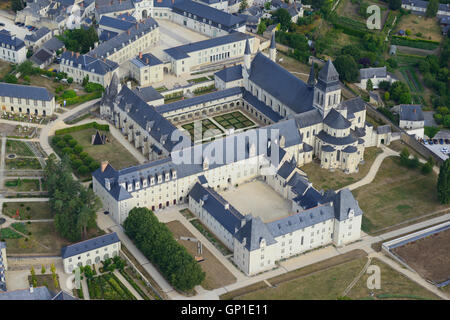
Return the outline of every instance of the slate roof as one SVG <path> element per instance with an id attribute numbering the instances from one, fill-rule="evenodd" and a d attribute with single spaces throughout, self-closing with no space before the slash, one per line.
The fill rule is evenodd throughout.
<path id="1" fill-rule="evenodd" d="M 342 150 L 344 151 L 342 152 L 349 153 L 353 153 L 357 152 L 357 148 L 353 146 L 348 146 Z"/>
<path id="2" fill-rule="evenodd" d="M 200 3 L 189 0 L 183 0 L 172 4 L 173 12 L 183 15 L 183 12 L 191 13 L 191 14 L 196 16 L 198 21 L 202 21 L 205 17 L 206 21 L 211 20 L 213 25 L 218 27 L 219 23 L 221 25 L 220 29 L 230 30 L 242 25 L 245 23 L 245 19 L 225 12 Z"/>
<path id="3" fill-rule="evenodd" d="M 9 45 L 11 50 L 17 51 L 24 47 L 25 45 L 24 41 L 20 39 L 15 36 L 12 36 L 10 32 L 4 29 L 0 30 L 0 41 L 1 47 L 6 47 Z M 14 47 L 14 49 L 11 48 Z"/>
<path id="4" fill-rule="evenodd" d="M 0 96 L 20 98 L 23 99 L 28 99 L 49 101 L 54 97 L 46 88 L 42 87 L 31 86 L 6 83 L 0 83 Z"/>
<path id="5" fill-rule="evenodd" d="M 125 21 L 120 18 L 116 18 L 104 15 L 100 19 L 99 23 L 99 27 L 108 27 L 125 31 L 129 29 L 135 25 L 137 23 L 127 20 L 124 16 Z M 124 15 L 127 16 L 129 15 Z"/>
<path id="6" fill-rule="evenodd" d="M 226 68 L 219 71 L 214 74 L 214 75 L 220 79 L 225 82 L 230 82 L 238 80 L 243 78 L 242 73 L 242 67 L 239 63 L 238 65 Z"/>
<path id="7" fill-rule="evenodd" d="M 379 134 L 383 134 L 391 132 L 391 128 L 390 125 L 384 125 L 382 126 L 378 126 L 377 129 L 377 133 Z"/>
<path id="8" fill-rule="evenodd" d="M 122 0 L 120 3 L 119 0 L 113 0 L 111 5 L 111 1 L 103 2 L 103 4 L 99 4 L 98 8 L 96 8 L 97 13 L 100 15 L 109 13 L 114 12 L 124 11 L 134 9 L 134 5 L 132 1 L 133 0 Z"/>
<path id="9" fill-rule="evenodd" d="M 196 42 L 192 42 L 187 44 L 163 50 L 168 54 L 168 55 L 177 60 L 182 59 L 189 57 L 189 53 L 207 49 L 240 41 L 254 37 L 240 32 L 232 32 L 230 34 L 201 41 Z"/>
<path id="10" fill-rule="evenodd" d="M 35 64 L 40 65 L 44 63 L 53 58 L 53 53 L 48 50 L 45 48 L 40 48 L 37 52 L 33 54 L 30 58 L 31 61 L 37 63 Z"/>
<path id="11" fill-rule="evenodd" d="M 278 168 L 277 175 L 278 175 L 284 179 L 287 179 L 290 174 L 295 170 L 296 166 L 296 165 L 289 161 L 285 161 L 279 169 Z"/>
<path id="12" fill-rule="evenodd" d="M 387 69 L 385 65 L 384 67 L 372 68 L 366 68 L 360 69 L 360 79 L 372 79 L 376 77 L 377 78 L 383 78 L 387 77 Z"/>
<path id="13" fill-rule="evenodd" d="M 108 55 L 115 53 L 114 49 L 119 50 L 122 48 L 123 44 L 125 44 L 125 46 L 129 45 L 129 40 L 134 41 L 135 37 L 138 36 L 138 38 L 142 37 L 142 33 L 146 34 L 154 29 L 158 27 L 158 23 L 152 18 L 148 18 L 141 22 L 136 24 L 132 27 L 112 38 L 102 43 L 88 53 L 87 55 L 94 57 L 103 58 L 107 58 Z"/>
<path id="14" fill-rule="evenodd" d="M 244 89 L 243 98 L 243 100 L 254 107 L 256 109 L 263 114 L 273 122 L 277 122 L 283 119 L 278 113 L 274 111 L 268 106 L 264 103 L 258 99 L 248 91 Z"/>
<path id="15" fill-rule="evenodd" d="M 244 247 L 249 251 L 253 251 L 259 249 L 261 240 L 264 239 L 267 245 L 271 245 L 276 243 L 274 237 L 268 228 L 268 225 L 264 224 L 260 218 L 261 217 L 253 217 L 250 215 L 246 216 L 245 225 L 235 234 L 235 238 L 242 243 L 245 237 L 246 243 Z"/>
<path id="16" fill-rule="evenodd" d="M 42 47 L 43 47 L 50 51 L 56 52 L 56 51 L 61 49 L 65 46 L 63 42 L 57 38 L 56 37 L 52 37 L 52 38 L 43 44 Z"/>
<path id="17" fill-rule="evenodd" d="M 320 71 L 318 75 L 318 78 L 317 87 L 323 91 L 328 92 L 337 90 L 340 88 L 339 79 L 339 75 L 333 64 L 331 60 L 327 60 L 327 61 Z"/>
<path id="18" fill-rule="evenodd" d="M 330 111 L 324 120 L 324 123 L 328 126 L 332 128 L 341 130 L 343 129 L 347 129 L 351 127 L 351 122 L 346 119 L 343 115 L 334 109 L 331 109 Z"/>
<path id="19" fill-rule="evenodd" d="M 37 41 L 52 31 L 46 27 L 42 27 L 38 29 L 31 34 L 27 34 L 25 37 L 25 40 L 32 42 L 36 42 Z"/>
<path id="20" fill-rule="evenodd" d="M 313 109 L 313 98 L 314 90 L 301 80 L 268 58 L 259 51 L 254 58 L 251 64 L 249 80 L 253 82 L 276 98 L 296 113 L 302 113 Z"/>
<path id="21" fill-rule="evenodd" d="M 421 105 L 411 105 L 401 104 L 399 110 L 399 114 L 400 120 L 407 121 L 424 121 L 424 118 Z"/>
<path id="22" fill-rule="evenodd" d="M 311 110 L 301 113 L 295 115 L 294 118 L 298 124 L 299 128 L 304 128 L 321 123 L 323 120 L 321 113 L 315 108 L 311 109 Z"/>
<path id="23" fill-rule="evenodd" d="M 5 291 L 7 290 L 6 286 L 5 271 L 4 263 L 3 259 L 6 259 L 6 257 L 3 257 L 2 254 L 2 249 L 6 248 L 6 242 L 0 242 L 0 293 L 1 291 Z"/>
<path id="24" fill-rule="evenodd" d="M 321 150 L 325 152 L 334 152 L 335 150 L 335 148 L 330 145 L 326 145 L 322 146 Z"/>
<path id="25" fill-rule="evenodd" d="M 154 87 L 151 86 L 147 87 L 137 87 L 132 91 L 136 94 L 143 100 L 148 103 L 149 102 L 161 99 L 164 99 L 164 96 L 153 88 Z"/>
<path id="26" fill-rule="evenodd" d="M 353 114 L 365 110 L 365 103 L 360 96 L 354 98 L 341 102 L 339 109 L 347 109 L 348 113 L 348 118 L 350 114 Z"/>
<path id="27" fill-rule="evenodd" d="M 198 181 L 192 189 L 189 194 L 196 202 L 200 202 L 202 199 L 204 203 L 202 207 L 224 227 L 230 234 L 234 235 L 236 230 L 240 228 L 244 217 L 236 208 L 229 204 L 229 208 L 225 210 L 225 206 L 228 202 L 216 192 L 212 189 L 203 187 Z"/>
<path id="28" fill-rule="evenodd" d="M 109 40 L 114 37 L 118 35 L 118 34 L 119 33 L 108 30 L 102 30 L 99 36 L 99 41 L 104 42 Z"/>
<path id="29" fill-rule="evenodd" d="M 349 214 L 350 209 L 354 209 L 354 216 L 358 216 L 364 213 L 361 210 L 357 201 L 353 196 L 349 189 L 345 188 L 337 193 L 334 199 L 333 203 L 335 211 L 335 217 L 340 221 L 347 219 Z"/>
<path id="30" fill-rule="evenodd" d="M 142 67 L 149 66 L 153 66 L 161 64 L 163 64 L 163 62 L 157 58 L 157 57 L 152 54 L 148 53 L 142 55 L 142 59 L 138 56 L 130 60 L 130 62 L 140 68 Z"/>
<path id="31" fill-rule="evenodd" d="M 66 246 L 61 249 L 61 253 L 62 259 L 66 259 L 89 251 L 104 247 L 110 245 L 114 243 L 120 242 L 120 240 L 115 232 L 109 233 L 101 236 L 86 240 L 81 242 Z"/>
<path id="32" fill-rule="evenodd" d="M 119 66 L 116 62 L 106 59 L 95 58 L 86 54 L 77 56 L 74 52 L 66 51 L 61 54 L 61 61 L 63 64 L 63 60 L 68 61 L 73 61 L 73 67 L 78 68 L 79 65 L 81 65 L 81 69 L 98 74 L 104 75 L 112 71 L 116 70 Z"/>
<path id="33" fill-rule="evenodd" d="M 18 290 L 5 292 L 0 292 L 0 300 L 52 300 L 54 296 L 49 290 L 47 287 L 43 286 L 34 288 L 32 294 L 29 289 Z"/>
<path id="34" fill-rule="evenodd" d="M 357 141 L 358 138 L 351 132 L 351 134 L 345 137 L 335 137 L 330 135 L 324 131 L 322 129 L 316 136 L 324 142 L 333 145 L 344 145 L 351 144 Z"/>

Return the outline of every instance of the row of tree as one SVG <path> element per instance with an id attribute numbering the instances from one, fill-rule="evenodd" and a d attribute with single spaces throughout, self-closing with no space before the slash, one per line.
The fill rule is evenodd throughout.
<path id="1" fill-rule="evenodd" d="M 186 249 L 175 240 L 171 232 L 163 223 L 159 222 L 153 212 L 146 208 L 133 208 L 126 219 L 123 224 L 126 233 L 134 242 L 139 250 L 151 261 L 155 264 L 167 280 L 177 289 L 184 291 L 190 290 L 201 283 L 205 278 L 205 274 L 194 258 L 190 255 Z"/>
<path id="2" fill-rule="evenodd" d="M 49 201 L 54 217 L 55 228 L 61 236 L 72 242 L 80 241 L 87 238 L 87 232 L 89 228 L 96 228 L 96 212 L 100 206 L 100 201 L 94 193 L 92 189 L 84 187 L 79 181 L 74 179 L 70 167 L 70 162 L 67 157 L 63 157 L 61 161 L 57 160 L 55 155 L 51 154 L 48 158 L 46 166 L 44 170 L 44 184 L 48 191 L 50 201 Z"/>

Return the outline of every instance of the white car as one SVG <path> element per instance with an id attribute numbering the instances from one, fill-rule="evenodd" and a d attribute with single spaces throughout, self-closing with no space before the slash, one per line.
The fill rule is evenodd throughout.
<path id="1" fill-rule="evenodd" d="M 443 147 L 445 148 L 441 148 L 440 151 L 445 154 L 449 153 L 449 151 L 447 147 Z"/>

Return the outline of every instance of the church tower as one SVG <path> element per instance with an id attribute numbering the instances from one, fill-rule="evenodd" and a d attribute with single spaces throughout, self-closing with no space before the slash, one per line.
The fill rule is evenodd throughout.
<path id="1" fill-rule="evenodd" d="M 339 81 L 339 75 L 331 61 L 332 60 L 328 60 L 324 66 L 320 71 L 318 75 L 318 81 L 314 88 L 314 106 L 320 111 L 324 118 L 325 118 L 330 110 L 338 106 L 341 100 L 341 89 Z"/>
<path id="2" fill-rule="evenodd" d="M 276 62 L 276 54 L 277 54 L 275 38 L 275 33 L 272 34 L 272 36 L 269 51 L 269 58 L 274 62 Z"/>

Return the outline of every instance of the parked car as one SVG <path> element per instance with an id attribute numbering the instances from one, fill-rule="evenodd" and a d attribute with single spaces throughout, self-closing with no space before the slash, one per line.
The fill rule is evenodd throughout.
<path id="1" fill-rule="evenodd" d="M 428 145 L 429 144 L 427 140 L 424 140 L 424 145 Z"/>
<path id="2" fill-rule="evenodd" d="M 437 139 L 433 139 L 433 143 L 436 144 L 438 144 L 438 140 Z"/>
<path id="3" fill-rule="evenodd" d="M 448 139 L 444 139 L 445 144 L 449 144 L 450 140 Z"/>
<path id="4" fill-rule="evenodd" d="M 1 22 L 0 21 L 0 26 L 5 26 L 5 24 Z"/>
<path id="5" fill-rule="evenodd" d="M 429 143 L 431 145 L 433 145 L 433 142 L 430 138 Z"/>
<path id="6" fill-rule="evenodd" d="M 445 144 L 444 143 L 443 139 L 439 139 L 439 143 L 441 144 Z"/>
<path id="7" fill-rule="evenodd" d="M 20 26 L 21 23 L 19 22 L 15 22 L 15 26 L 16 25 Z"/>

